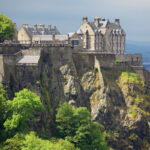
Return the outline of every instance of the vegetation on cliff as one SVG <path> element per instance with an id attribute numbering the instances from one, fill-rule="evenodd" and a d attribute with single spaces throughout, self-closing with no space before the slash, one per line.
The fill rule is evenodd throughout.
<path id="1" fill-rule="evenodd" d="M 39 137 L 37 134 L 28 127 L 28 123 L 35 120 L 36 111 L 44 111 L 44 107 L 40 100 L 40 97 L 34 93 L 26 89 L 24 89 L 15 94 L 14 100 L 8 100 L 7 93 L 0 84 L 0 108 L 2 108 L 0 114 L 0 119 L 2 127 L 0 131 L 1 134 L 0 137 L 1 138 L 0 147 L 3 150 L 11 150 L 9 149 L 16 150 L 47 150 L 51 149 L 54 150 L 73 150 L 86 149 L 93 150 L 97 149 L 97 150 L 101 149 L 103 150 L 107 149 L 107 144 L 103 134 L 103 127 L 99 124 L 92 121 L 90 113 L 86 107 L 72 108 L 68 103 L 64 103 L 60 105 L 61 106 L 57 109 L 56 120 L 56 130 L 55 137 L 46 137 L 43 135 Z"/>
<path id="2" fill-rule="evenodd" d="M 101 149 L 103 150 L 107 149 L 107 144 L 105 140 L 104 136 L 102 132 L 102 126 L 99 124 L 95 122 L 91 121 L 91 115 L 89 111 L 88 111 L 86 107 L 73 108 L 67 103 L 63 103 L 58 109 L 57 116 L 56 114 L 57 129 L 58 127 L 60 137 L 69 141 L 73 143 L 82 150 L 93 150 L 97 149 L 97 150 Z"/>
<path id="3" fill-rule="evenodd" d="M 9 40 L 13 37 L 14 33 L 14 26 L 12 20 L 7 17 L 4 15 L 0 13 L 0 42 L 1 42 L 5 40 Z"/>

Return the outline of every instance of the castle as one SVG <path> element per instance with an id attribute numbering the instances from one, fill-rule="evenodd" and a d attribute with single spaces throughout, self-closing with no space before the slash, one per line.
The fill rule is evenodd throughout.
<path id="1" fill-rule="evenodd" d="M 56 27 L 52 28 L 50 24 L 46 29 L 44 25 L 42 25 L 30 27 L 26 24 L 23 25 L 18 32 L 18 43 L 14 43 L 6 45 L 0 44 L 0 82 L 7 85 L 10 80 L 12 80 L 12 76 L 16 79 L 15 74 L 20 82 L 24 80 L 31 83 L 38 79 L 40 75 L 39 67 L 41 63 L 41 60 L 45 61 L 46 57 L 45 52 L 47 52 L 47 55 L 50 56 L 49 61 L 50 65 L 59 70 L 60 66 L 65 64 L 69 64 L 71 68 L 78 67 L 82 70 L 96 65 L 94 64 L 99 64 L 100 67 L 105 68 L 123 70 L 135 72 L 146 78 L 148 82 L 150 74 L 143 67 L 141 54 L 125 54 L 125 39 L 126 35 L 124 31 L 121 27 L 119 19 L 116 19 L 114 23 L 112 23 L 108 20 L 97 17 L 95 17 L 94 22 L 89 22 L 86 16 L 85 18 L 84 16 L 82 24 L 79 29 L 75 32 L 62 35 Z M 73 70 L 74 73 L 78 71 Z"/>
<path id="2" fill-rule="evenodd" d="M 62 43 L 71 44 L 74 46 L 79 46 L 80 44 L 80 48 L 92 51 L 109 52 L 116 54 L 124 54 L 125 50 L 125 39 L 126 35 L 123 29 L 121 28 L 119 19 L 116 19 L 114 23 L 112 23 L 108 20 L 97 17 L 95 17 L 94 22 L 89 22 L 87 17 L 83 17 L 83 22 L 79 29 L 75 32 L 62 35 L 61 35 L 56 27 L 52 28 L 53 27 L 49 24 L 47 29 L 43 24 L 38 25 L 40 26 L 34 25 L 33 27 L 29 27 L 28 24 L 24 24 L 20 29 L 18 32 L 18 41 L 22 44 L 31 44 L 31 43 L 35 44 Z"/>

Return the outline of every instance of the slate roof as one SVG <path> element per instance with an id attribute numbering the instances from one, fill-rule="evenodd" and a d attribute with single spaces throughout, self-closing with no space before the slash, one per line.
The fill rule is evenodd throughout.
<path id="1" fill-rule="evenodd" d="M 68 35 L 55 35 L 55 40 L 62 41 L 68 40 L 69 36 L 68 38 Z"/>
<path id="2" fill-rule="evenodd" d="M 38 64 L 38 63 L 40 56 L 24 56 L 16 63 L 19 64 Z"/>
<path id="3" fill-rule="evenodd" d="M 88 23 L 91 27 L 95 33 L 96 33 L 99 29 L 106 28 L 108 23 L 110 23 L 110 27 L 111 27 L 112 31 L 112 34 L 125 34 L 124 30 L 122 29 L 120 25 L 115 23 L 111 23 L 108 21 L 110 20 L 102 19 L 99 21 L 99 26 L 97 27 L 94 22 L 88 22 Z M 78 31 L 79 33 L 79 30 Z"/>
<path id="4" fill-rule="evenodd" d="M 94 31 L 98 28 L 96 27 L 94 22 L 89 22 L 88 24 L 91 26 Z"/>
<path id="5" fill-rule="evenodd" d="M 53 35 L 33 35 L 33 40 L 35 40 L 37 36 L 40 38 L 40 41 L 52 41 L 53 39 Z M 34 39 L 34 37 L 35 37 L 35 38 Z"/>
<path id="6" fill-rule="evenodd" d="M 57 28 L 56 29 L 54 28 L 49 29 L 47 28 L 43 28 L 45 29 L 38 27 L 37 26 L 36 30 L 32 27 L 27 27 L 29 28 L 23 27 L 26 32 L 27 32 L 30 37 L 32 37 L 34 35 L 49 35 L 60 34 Z"/>

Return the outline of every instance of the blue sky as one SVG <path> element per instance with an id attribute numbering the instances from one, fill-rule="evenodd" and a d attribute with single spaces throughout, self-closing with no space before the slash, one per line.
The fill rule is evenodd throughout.
<path id="1" fill-rule="evenodd" d="M 28 23 L 30 26 L 34 24 L 44 24 L 46 25 L 51 24 L 57 26 L 61 33 L 66 33 L 76 31 L 80 26 L 82 22 L 82 17 L 87 16 L 89 20 L 93 20 L 95 16 L 103 17 L 112 21 L 116 18 L 120 18 L 121 24 L 125 31 L 127 35 L 127 40 L 140 41 L 150 41 L 150 0 L 0 0 L 0 12 L 11 18 L 15 22 L 17 23 L 18 29 L 23 23 Z"/>

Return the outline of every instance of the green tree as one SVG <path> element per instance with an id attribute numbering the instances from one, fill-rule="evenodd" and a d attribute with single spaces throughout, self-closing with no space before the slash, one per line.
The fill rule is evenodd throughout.
<path id="1" fill-rule="evenodd" d="M 80 150 L 76 148 L 75 148 L 73 144 L 65 140 L 61 139 L 56 140 L 52 142 L 48 140 L 45 140 L 41 139 L 37 136 L 36 136 L 34 132 L 31 132 L 31 133 L 25 136 L 24 147 L 23 145 L 22 150 Z"/>
<path id="2" fill-rule="evenodd" d="M 42 104 L 40 100 L 40 97 L 36 95 L 36 94 L 32 92 L 27 89 L 24 89 L 15 94 L 15 96 L 13 100 L 11 101 L 12 100 L 7 101 L 8 113 L 8 117 L 4 124 L 5 128 L 8 130 L 13 130 L 13 129 L 17 131 L 23 131 L 28 128 L 27 127 L 26 120 L 34 120 L 35 118 L 33 112 L 36 110 L 44 111 L 44 106 Z"/>
<path id="3" fill-rule="evenodd" d="M 0 84 L 0 140 L 1 142 L 4 138 L 4 133 L 5 135 L 3 124 L 6 118 L 5 119 L 6 111 L 6 106 L 8 98 L 7 93 L 3 88 L 2 84 Z"/>
<path id="4" fill-rule="evenodd" d="M 58 128 L 60 133 L 60 137 L 63 138 L 67 136 L 72 136 L 75 131 L 74 126 L 73 117 L 74 119 L 74 112 L 73 110 L 68 103 L 64 103 L 58 108 L 56 116 L 57 127 Z"/>
<path id="5" fill-rule="evenodd" d="M 1 42 L 5 40 L 9 40 L 13 37 L 14 33 L 14 26 L 12 21 L 10 20 L 12 19 L 10 19 L 4 15 L 0 13 L 0 42 Z"/>
<path id="6" fill-rule="evenodd" d="M 59 135 L 63 138 L 75 144 L 75 145 L 83 150 L 85 149 L 88 150 L 106 150 L 107 148 L 107 144 L 101 129 L 102 129 L 100 124 L 96 123 L 91 120 L 91 116 L 89 111 L 85 107 L 73 108 L 67 103 L 65 102 L 64 104 L 60 105 L 59 109 L 58 107 L 56 118 L 57 126 L 61 134 Z"/>
<path id="7" fill-rule="evenodd" d="M 23 141 L 24 143 L 24 135 L 17 134 L 12 138 L 8 139 L 4 142 L 2 150 L 21 150 L 24 144 Z"/>

